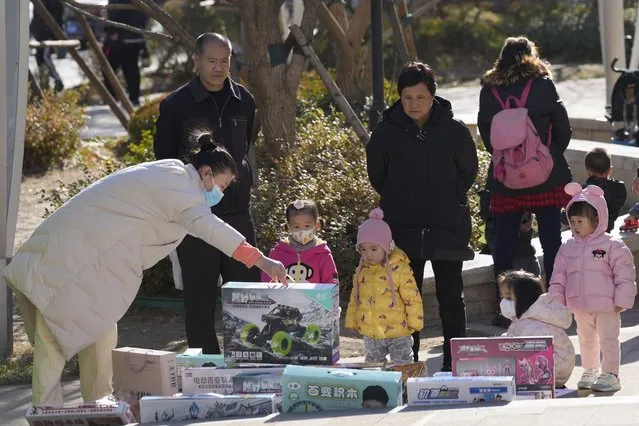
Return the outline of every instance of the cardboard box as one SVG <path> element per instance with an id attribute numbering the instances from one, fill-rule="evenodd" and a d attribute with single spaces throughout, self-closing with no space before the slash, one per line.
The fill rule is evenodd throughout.
<path id="1" fill-rule="evenodd" d="M 275 413 L 274 394 L 250 395 L 227 395 L 207 394 L 205 395 L 178 395 L 171 397 L 143 397 L 140 402 L 141 414 L 140 423 L 165 423 L 180 422 L 198 419 L 214 419 L 241 416 L 263 416 Z"/>
<path id="2" fill-rule="evenodd" d="M 492 402 L 511 401 L 515 399 L 515 382 L 514 377 L 483 377 L 479 376 L 469 377 L 438 376 L 438 377 L 409 378 L 407 384 L 407 405 L 412 406 L 437 405 L 448 405 Z"/>
<path id="3" fill-rule="evenodd" d="M 31 426 L 83 425 L 126 425 L 136 421 L 128 406 L 124 401 L 119 403 L 111 405 L 84 404 L 74 407 L 55 408 L 53 407 L 34 407 L 30 404 L 27 409 L 25 415 L 26 419 Z"/>
<path id="4" fill-rule="evenodd" d="M 517 399 L 546 399 L 555 397 L 554 354 L 551 336 L 532 336 L 530 337 L 455 338 L 451 340 L 452 367 L 454 376 L 515 376 Z"/>
<path id="5" fill-rule="evenodd" d="M 297 412 L 339 410 L 366 408 L 390 408 L 402 405 L 402 384 L 400 372 L 375 371 L 316 367 L 307 367 L 290 365 L 285 368 L 283 376 L 282 413 Z"/>
<path id="6" fill-rule="evenodd" d="M 257 362 L 287 364 L 334 364 L 339 358 L 339 305 L 338 286 L 333 284 L 297 284 L 287 287 L 277 283 L 245 283 L 229 282 L 222 287 L 222 292 L 224 327 L 224 354 L 227 364 L 238 362 Z"/>
<path id="7" fill-rule="evenodd" d="M 200 367 L 225 367 L 226 365 L 223 354 L 214 354 L 206 355 L 201 353 L 201 349 L 199 349 L 200 354 L 189 354 L 185 353 L 176 355 L 177 370 L 178 376 L 178 388 L 182 390 L 182 378 L 183 370 L 187 368 Z M 189 349 L 186 351 L 197 351 L 197 349 Z"/>
<path id="8" fill-rule="evenodd" d="M 120 397 L 128 401 L 139 399 L 144 396 L 151 396 L 172 395 L 178 392 L 176 355 L 172 352 L 126 347 L 114 349 L 112 353 L 113 373 L 113 387 Z"/>

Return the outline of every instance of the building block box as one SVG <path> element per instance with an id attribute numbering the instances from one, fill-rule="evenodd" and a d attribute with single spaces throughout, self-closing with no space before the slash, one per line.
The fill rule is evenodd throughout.
<path id="1" fill-rule="evenodd" d="M 364 408 L 390 408 L 402 405 L 402 374 L 398 372 L 340 369 L 320 367 L 309 367 L 290 365 L 284 369 L 282 385 L 282 413 L 355 409 Z"/>

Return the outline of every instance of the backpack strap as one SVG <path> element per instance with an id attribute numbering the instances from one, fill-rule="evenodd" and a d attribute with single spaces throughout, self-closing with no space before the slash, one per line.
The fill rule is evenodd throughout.
<path id="1" fill-rule="evenodd" d="M 504 109 L 509 109 L 510 105 L 509 107 L 510 95 L 507 99 L 505 103 L 501 98 L 496 86 L 493 86 L 492 91 L 492 93 L 497 100 L 500 104 L 503 110 Z"/>
<path id="2" fill-rule="evenodd" d="M 524 89 L 520 98 L 518 99 L 515 98 L 515 102 L 517 103 L 517 106 L 521 108 L 525 107 L 531 88 L 533 80 L 531 78 L 527 83 Z"/>

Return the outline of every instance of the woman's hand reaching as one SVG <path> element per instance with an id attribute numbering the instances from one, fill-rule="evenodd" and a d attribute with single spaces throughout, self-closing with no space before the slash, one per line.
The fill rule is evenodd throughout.
<path id="1" fill-rule="evenodd" d="M 265 256 L 262 256 L 261 259 L 256 262 L 255 265 L 267 274 L 270 278 L 274 280 L 282 283 L 288 286 L 287 274 L 286 270 L 284 266 L 281 262 L 271 259 Z"/>

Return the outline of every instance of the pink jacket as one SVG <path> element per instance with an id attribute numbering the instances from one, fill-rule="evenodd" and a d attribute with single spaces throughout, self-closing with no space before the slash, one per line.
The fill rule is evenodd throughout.
<path id="1" fill-rule="evenodd" d="M 269 257 L 275 260 L 282 262 L 288 273 L 297 283 L 304 282 L 322 284 L 338 284 L 339 282 L 336 266 L 331 252 L 326 243 L 319 240 L 317 245 L 300 253 L 296 252 L 290 245 L 287 240 L 281 240 L 270 252 Z M 262 273 L 262 281 L 266 282 L 271 281 L 267 274 Z"/>
<path id="2" fill-rule="evenodd" d="M 621 240 L 605 233 L 608 221 L 608 211 L 601 187 L 590 185 L 582 190 L 579 184 L 571 183 L 566 186 L 566 192 L 574 196 L 568 204 L 567 209 L 575 202 L 584 201 L 594 206 L 598 213 L 598 226 L 592 234 L 584 238 L 572 237 L 561 246 L 555 260 L 554 269 L 550 282 L 549 292 L 556 301 L 565 305 L 573 312 L 580 310 L 592 313 L 613 311 L 617 306 L 627 309 L 633 308 L 636 293 L 635 268 L 632 253 Z"/>
<path id="3" fill-rule="evenodd" d="M 570 327 L 572 320 L 572 314 L 562 305 L 553 300 L 549 294 L 542 294 L 532 306 L 518 319 L 513 320 L 507 331 L 507 336 L 512 337 L 535 336 L 553 336 L 555 374 L 555 383 L 557 387 L 563 386 L 571 376 L 575 365 L 575 349 L 565 330 Z"/>

